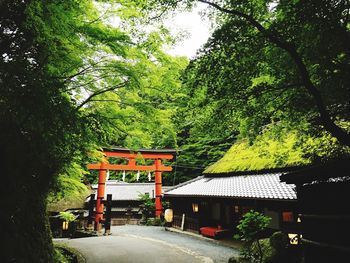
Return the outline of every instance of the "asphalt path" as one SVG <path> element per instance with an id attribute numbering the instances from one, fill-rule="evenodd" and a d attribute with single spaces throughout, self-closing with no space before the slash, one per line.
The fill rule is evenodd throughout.
<path id="1" fill-rule="evenodd" d="M 203 239 L 183 234 L 166 231 L 164 227 L 140 226 L 135 226 L 128 225 L 124 226 L 116 226 L 112 227 L 112 235 L 108 236 L 104 236 L 74 239 L 70 239 L 63 241 L 83 254 L 88 263 L 124 263 L 129 262 L 134 263 L 183 263 L 187 262 L 200 263 L 227 263 L 229 258 L 239 253 L 238 250 L 228 247 Z"/>

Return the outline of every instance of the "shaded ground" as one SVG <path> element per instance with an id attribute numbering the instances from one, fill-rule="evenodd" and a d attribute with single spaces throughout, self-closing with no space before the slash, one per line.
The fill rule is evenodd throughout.
<path id="1" fill-rule="evenodd" d="M 64 242 L 81 252 L 86 258 L 88 263 L 120 263 L 128 262 L 157 263 L 180 263 L 189 262 L 193 263 L 202 262 L 208 263 L 212 262 L 223 263 L 227 263 L 229 258 L 238 254 L 238 250 L 236 249 L 221 245 L 206 239 L 174 232 L 166 231 L 164 227 L 141 226 L 128 225 L 124 226 L 116 226 L 112 227 L 112 236 L 106 236 L 64 240 Z"/>

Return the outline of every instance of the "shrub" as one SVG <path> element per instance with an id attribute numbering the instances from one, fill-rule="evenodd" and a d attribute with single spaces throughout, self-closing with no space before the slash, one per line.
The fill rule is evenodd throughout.
<path id="1" fill-rule="evenodd" d="M 261 255 L 260 256 L 260 251 L 261 248 L 262 256 L 263 254 L 262 261 L 263 262 L 268 262 L 268 258 L 269 259 L 274 255 L 275 251 L 273 247 L 271 246 L 270 241 L 267 237 L 266 239 L 260 239 L 259 242 L 260 243 L 256 242 L 252 244 L 252 253 L 254 260 L 252 261 L 257 261 L 259 262 Z M 259 248 L 257 244 L 261 245 L 259 250 Z"/>
<path id="2" fill-rule="evenodd" d="M 263 258 L 263 252 L 261 246 L 259 242 L 259 238 L 263 232 L 269 224 L 272 219 L 258 212 L 252 210 L 245 214 L 240 221 L 237 227 L 240 234 L 239 238 L 244 242 L 243 247 L 241 253 L 243 257 L 249 259 L 253 262 L 262 262 Z M 258 252 L 257 254 L 253 253 L 252 249 L 255 242 Z"/>
<path id="3" fill-rule="evenodd" d="M 139 196 L 138 200 L 142 201 L 142 205 L 140 205 L 140 209 L 142 213 L 145 220 L 147 221 L 148 218 L 154 217 L 155 213 L 155 200 L 150 197 L 148 193 L 144 193 L 146 194 L 139 194 Z M 163 209 L 165 209 L 169 208 L 169 203 L 164 201 L 162 201 L 162 205 Z"/>
<path id="4" fill-rule="evenodd" d="M 66 258 L 63 254 L 59 248 L 55 248 L 54 251 L 54 258 L 53 256 L 54 263 L 69 263 L 69 259 Z"/>
<path id="5" fill-rule="evenodd" d="M 289 257 L 291 256 L 288 250 L 289 246 L 289 240 L 288 235 L 282 232 L 275 232 L 269 239 L 269 243 L 272 249 L 272 254 L 267 256 L 266 258 L 266 262 L 268 263 L 289 262 L 294 262 L 293 257 Z"/>
<path id="6" fill-rule="evenodd" d="M 144 193 L 146 194 L 139 194 L 139 200 L 142 201 L 141 211 L 143 215 L 146 220 L 151 217 L 154 216 L 155 206 L 155 205 L 154 201 L 150 197 L 148 193 Z"/>
<path id="7" fill-rule="evenodd" d="M 70 212 L 60 212 L 59 214 L 60 218 L 67 222 L 73 222 L 76 218 L 76 216 Z"/>
<path id="8" fill-rule="evenodd" d="M 148 218 L 146 222 L 146 225 L 149 226 L 163 226 L 164 224 L 164 222 L 159 218 Z"/>
<path id="9" fill-rule="evenodd" d="M 287 234 L 284 233 L 279 231 L 280 232 L 276 232 L 273 234 L 272 235 L 269 240 L 271 246 L 278 251 L 282 251 L 288 248 L 289 243 L 289 239 L 287 235 Z"/>

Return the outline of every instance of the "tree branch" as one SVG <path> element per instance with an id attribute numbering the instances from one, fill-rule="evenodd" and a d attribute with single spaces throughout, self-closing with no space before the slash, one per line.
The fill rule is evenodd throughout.
<path id="1" fill-rule="evenodd" d="M 105 89 L 100 90 L 92 94 L 77 107 L 76 110 L 77 111 L 81 108 L 86 104 L 91 101 L 93 97 L 100 95 L 109 91 L 111 91 L 115 90 L 119 88 L 125 87 L 127 85 L 128 81 L 126 81 L 122 83 Z"/>
<path id="2" fill-rule="evenodd" d="M 312 82 L 309 73 L 305 64 L 303 60 L 292 43 L 285 41 L 281 37 L 274 34 L 268 30 L 260 23 L 251 16 L 241 12 L 237 10 L 228 9 L 224 8 L 217 4 L 206 0 L 197 0 L 200 2 L 207 4 L 224 13 L 240 17 L 244 19 L 253 26 L 261 33 L 272 43 L 278 47 L 284 50 L 290 55 L 294 62 L 299 72 L 303 85 L 313 98 L 316 106 L 320 115 L 321 122 L 325 129 L 338 139 L 339 142 L 345 145 L 350 146 L 350 134 L 349 134 L 334 123 L 329 114 L 324 103 L 321 95 L 319 91 L 316 87 Z"/>
<path id="3" fill-rule="evenodd" d="M 92 102 L 114 102 L 119 104 L 125 106 L 133 107 L 134 105 L 135 104 L 126 103 L 118 100 L 108 99 L 93 99 L 89 101 Z"/>
<path id="4" fill-rule="evenodd" d="M 99 61 L 91 64 L 86 67 L 82 68 L 81 70 L 76 73 L 73 74 L 69 76 L 62 77 L 64 80 L 64 82 L 67 82 L 73 78 L 77 76 L 81 75 L 85 73 L 89 70 L 93 68 L 97 65 L 106 61 L 103 56 Z"/>

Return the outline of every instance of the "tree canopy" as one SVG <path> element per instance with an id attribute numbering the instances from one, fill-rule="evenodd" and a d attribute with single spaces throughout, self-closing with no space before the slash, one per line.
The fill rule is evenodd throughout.
<path id="1" fill-rule="evenodd" d="M 181 138 L 187 138 L 184 148 L 200 143 L 202 136 L 218 142 L 214 147 L 210 147 L 212 153 L 220 145 L 239 140 L 218 165 L 211 166 L 207 171 L 231 171 L 269 168 L 308 164 L 348 155 L 349 137 L 349 76 L 347 72 L 349 68 L 348 40 L 349 34 L 349 9 L 346 1 L 256 1 L 248 3 L 241 1 L 170 1 L 164 0 L 153 4 L 171 9 L 185 7 L 190 8 L 198 2 L 206 3 L 210 7 L 208 12 L 215 18 L 215 30 L 211 37 L 187 68 L 183 76 L 184 91 L 188 96 L 183 110 Z M 201 148 L 206 153 L 199 162 L 207 165 L 216 160 L 210 158 L 205 146 L 201 143 Z M 290 149 L 290 157 L 285 156 L 282 149 Z M 302 147 L 302 142 L 309 142 Z"/>
<path id="2" fill-rule="evenodd" d="M 179 85 L 177 78 L 180 69 L 186 65 L 186 59 L 173 59 L 160 50 L 160 46 L 169 40 L 166 31 L 155 28 L 151 31 L 142 30 L 138 17 L 142 20 L 146 16 L 136 11 L 136 2 L 128 1 L 117 3 L 108 9 L 118 14 L 121 19 L 119 26 L 108 24 L 101 12 L 105 12 L 105 3 L 87 0 L 81 1 L 65 1 L 61 2 L 32 0 L 33 1 L 2 1 L 0 5 L 0 49 L 1 53 L 0 68 L 0 133 L 0 143 L 4 156 L 2 169 L 6 177 L 6 184 L 2 188 L 2 204 L 4 212 L 1 223 L 7 226 L 2 237 L 7 240 L 4 261 L 52 262 L 52 244 L 46 216 L 46 198 L 49 190 L 56 186 L 56 200 L 67 194 L 83 192 L 84 188 L 78 183 L 83 173 L 81 168 L 87 164 L 87 153 L 91 152 L 90 158 L 96 156 L 96 152 L 101 146 L 124 142 L 133 147 L 147 146 L 158 143 L 164 145 L 176 143 L 171 124 L 165 125 L 172 112 L 165 105 L 176 99 L 176 89 Z M 158 117 L 154 122 L 140 123 L 153 114 Z M 133 143 L 141 132 L 144 138 L 138 143 Z M 172 89 L 172 96 L 164 96 Z"/>
<path id="3" fill-rule="evenodd" d="M 173 7 L 181 5 L 189 5 L 202 2 L 213 8 L 217 17 L 217 28 L 212 37 L 198 55 L 190 67 L 193 71 L 187 75 L 197 89 L 201 89 L 210 105 L 210 97 L 217 103 L 222 117 L 231 119 L 243 134 L 256 136 L 266 124 L 283 121 L 296 126 L 303 122 L 312 123 L 314 127 L 321 127 L 332 134 L 342 144 L 349 146 L 349 133 L 342 123 L 349 120 L 349 104 L 345 94 L 349 94 L 349 77 L 347 73 L 349 66 L 349 10 L 347 1 L 256 1 L 249 3 L 242 1 L 164 1 L 152 4 Z M 235 117 L 230 113 L 234 110 L 238 112 Z"/>

